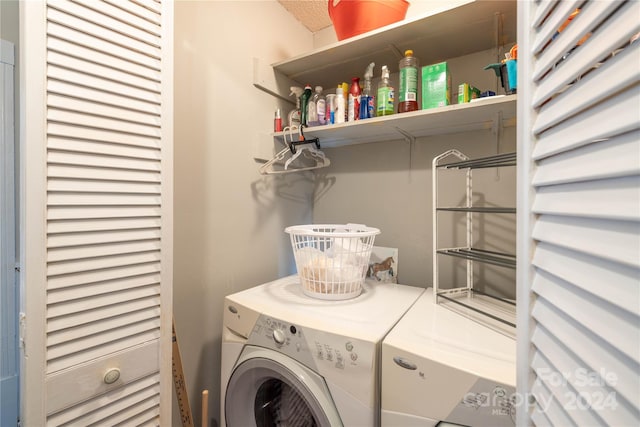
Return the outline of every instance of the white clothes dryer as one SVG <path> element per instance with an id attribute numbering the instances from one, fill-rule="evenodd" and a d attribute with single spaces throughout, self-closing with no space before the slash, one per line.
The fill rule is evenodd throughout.
<path id="1" fill-rule="evenodd" d="M 515 393 L 516 377 L 516 344 L 515 340 L 434 302 L 432 288 L 428 288 L 382 342 L 382 380 L 381 423 L 383 427 L 427 427 L 452 425 L 461 426 L 511 427 L 515 425 L 515 410 L 518 400 Z"/>
<path id="2" fill-rule="evenodd" d="M 350 300 L 336 301 L 319 300 L 304 295 L 297 275 L 278 280 L 227 296 L 224 302 L 221 379 L 221 425 L 232 427 L 271 426 L 379 426 L 380 402 L 379 376 L 381 343 L 384 337 L 424 291 L 425 289 L 401 285 L 366 282 L 361 295 Z"/>

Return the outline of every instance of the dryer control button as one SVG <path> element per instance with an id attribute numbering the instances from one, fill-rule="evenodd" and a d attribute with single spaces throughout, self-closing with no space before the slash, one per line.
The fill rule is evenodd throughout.
<path id="1" fill-rule="evenodd" d="M 272 335 L 275 342 L 280 345 L 284 343 L 286 338 L 285 333 L 280 329 L 274 329 Z"/>

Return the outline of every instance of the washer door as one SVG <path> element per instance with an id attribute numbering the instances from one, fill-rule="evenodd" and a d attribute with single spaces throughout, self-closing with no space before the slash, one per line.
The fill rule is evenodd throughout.
<path id="1" fill-rule="evenodd" d="M 323 378 L 298 362 L 278 352 L 254 346 L 246 346 L 238 360 L 227 385 L 224 408 L 226 424 L 230 427 L 315 426 L 343 426 L 341 420 Z"/>

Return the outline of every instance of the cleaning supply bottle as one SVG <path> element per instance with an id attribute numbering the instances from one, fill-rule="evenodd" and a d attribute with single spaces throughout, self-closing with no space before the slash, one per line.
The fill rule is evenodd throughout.
<path id="1" fill-rule="evenodd" d="M 359 118 L 363 119 L 375 117 L 375 105 L 374 98 L 372 94 L 371 84 L 371 80 L 373 76 L 373 70 L 375 63 L 371 62 L 365 71 L 364 78 L 364 87 L 363 85 L 360 101 L 360 111 Z"/>
<path id="2" fill-rule="evenodd" d="M 322 86 L 315 86 L 315 92 L 312 98 L 315 102 L 316 106 L 318 121 L 318 125 L 326 125 L 326 100 L 323 94 L 323 90 Z"/>
<path id="3" fill-rule="evenodd" d="M 274 132 L 279 132 L 283 130 L 282 123 L 281 112 L 280 108 L 277 108 L 275 112 L 274 123 Z"/>
<path id="4" fill-rule="evenodd" d="M 335 103 L 335 123 L 337 124 L 345 122 L 345 112 L 346 110 L 344 93 L 343 86 L 339 84 L 336 90 Z"/>
<path id="5" fill-rule="evenodd" d="M 343 95 L 345 106 L 344 111 L 345 119 L 344 121 L 346 122 L 348 118 L 348 95 L 349 87 L 348 83 L 342 81 L 341 86 L 343 91 Z"/>
<path id="6" fill-rule="evenodd" d="M 290 96 L 295 94 L 296 98 L 296 108 L 295 108 L 289 112 L 287 120 L 287 124 L 289 127 L 294 126 L 298 126 L 302 123 L 300 122 L 301 117 L 300 98 L 304 91 L 303 88 L 293 86 L 289 88 L 291 91 Z"/>
<path id="7" fill-rule="evenodd" d="M 388 66 L 384 65 L 382 68 L 382 76 L 380 82 L 378 83 L 377 96 L 377 102 L 376 115 L 381 116 L 392 115 L 394 112 L 394 89 L 390 83 Z"/>
<path id="8" fill-rule="evenodd" d="M 418 87 L 418 59 L 413 56 L 413 50 L 405 50 L 405 57 L 399 61 L 399 83 L 398 106 L 398 112 L 401 113 L 418 110 L 418 103 L 417 99 Z"/>
<path id="9" fill-rule="evenodd" d="M 336 102 L 335 104 L 336 94 L 334 93 L 332 94 L 327 94 L 326 99 L 326 124 L 335 124 L 335 114 Z"/>
<path id="10" fill-rule="evenodd" d="M 300 104 L 301 118 L 300 120 L 301 126 L 308 126 L 308 104 L 312 94 L 311 86 L 308 83 L 305 87 L 303 92 L 300 98 Z"/>
<path id="11" fill-rule="evenodd" d="M 361 89 L 359 83 L 359 77 L 353 77 L 348 97 L 348 121 L 351 122 L 359 119 L 360 107 L 359 108 L 360 101 Z"/>
<path id="12" fill-rule="evenodd" d="M 310 127 L 319 125 L 319 116 L 317 107 L 318 105 L 318 101 L 319 97 L 317 93 L 313 93 L 310 98 L 308 102 L 307 111 L 307 125 Z"/>

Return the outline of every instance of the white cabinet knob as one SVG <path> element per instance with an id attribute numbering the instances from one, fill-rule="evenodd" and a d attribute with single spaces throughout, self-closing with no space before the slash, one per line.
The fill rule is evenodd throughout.
<path id="1" fill-rule="evenodd" d="M 112 384 L 116 382 L 120 377 L 120 370 L 117 368 L 112 368 L 107 371 L 104 375 L 104 383 L 107 384 Z"/>

